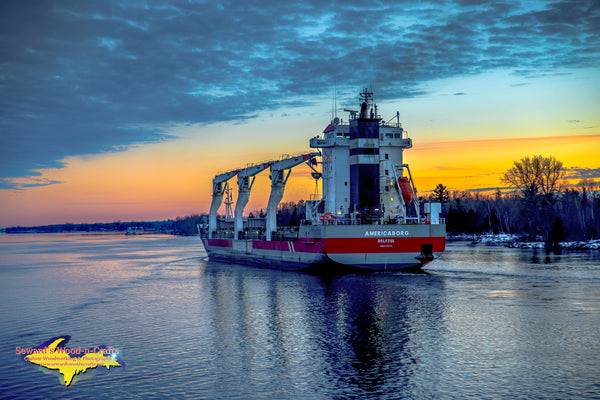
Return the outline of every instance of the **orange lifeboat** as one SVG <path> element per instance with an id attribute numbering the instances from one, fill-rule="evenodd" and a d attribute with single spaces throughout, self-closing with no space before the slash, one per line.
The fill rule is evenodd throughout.
<path id="1" fill-rule="evenodd" d="M 409 205 L 414 199 L 414 194 L 408 178 L 404 177 L 399 177 L 398 180 L 398 185 L 400 189 L 401 193 L 406 205 Z"/>

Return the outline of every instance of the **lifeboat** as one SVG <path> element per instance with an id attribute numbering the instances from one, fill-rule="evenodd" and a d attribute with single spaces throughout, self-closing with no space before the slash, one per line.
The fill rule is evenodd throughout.
<path id="1" fill-rule="evenodd" d="M 408 178 L 404 177 L 399 177 L 398 180 L 398 185 L 403 198 L 406 205 L 409 205 L 414 199 L 414 193 Z"/>

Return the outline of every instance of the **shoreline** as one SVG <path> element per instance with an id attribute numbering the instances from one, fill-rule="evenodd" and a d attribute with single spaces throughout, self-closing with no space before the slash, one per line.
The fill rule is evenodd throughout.
<path id="1" fill-rule="evenodd" d="M 475 244 L 485 244 L 489 246 L 503 246 L 511 248 L 530 249 L 544 249 L 548 248 L 547 244 L 543 241 L 521 241 L 519 235 L 509 234 L 464 234 L 452 235 L 448 234 L 446 238 L 449 241 L 470 241 Z M 558 243 L 558 248 L 562 250 L 596 250 L 600 249 L 600 238 L 586 241 L 563 241 Z"/>

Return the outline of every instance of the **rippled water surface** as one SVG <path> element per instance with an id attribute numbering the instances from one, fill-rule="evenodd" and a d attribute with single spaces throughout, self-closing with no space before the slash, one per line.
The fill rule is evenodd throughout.
<path id="1" fill-rule="evenodd" d="M 0 325 L 3 338 L 0 345 L 0 398 L 129 398 L 286 399 L 511 398 L 600 398 L 600 253 L 578 252 L 556 255 L 538 251 L 449 243 L 443 258 L 429 265 L 425 273 L 380 273 L 322 276 L 209 262 L 199 239 L 156 235 L 50 235 L 0 235 Z M 59 335 L 71 335 L 68 347 L 118 346 L 126 368 L 85 373 L 70 388 L 61 385 L 58 375 L 26 362 L 14 349 L 33 347 Z"/>

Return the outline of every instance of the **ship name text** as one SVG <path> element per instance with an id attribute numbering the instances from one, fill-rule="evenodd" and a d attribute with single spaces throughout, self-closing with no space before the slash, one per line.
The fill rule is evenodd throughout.
<path id="1" fill-rule="evenodd" d="M 409 236 L 409 231 L 395 230 L 372 230 L 370 231 L 365 231 L 364 237 L 390 237 Z"/>

